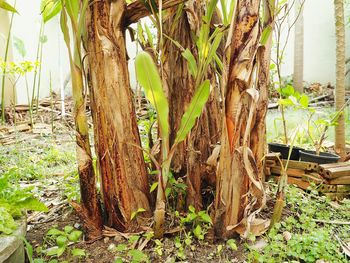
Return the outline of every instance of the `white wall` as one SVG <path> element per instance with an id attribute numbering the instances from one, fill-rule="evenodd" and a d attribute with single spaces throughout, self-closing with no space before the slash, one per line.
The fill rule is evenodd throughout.
<path id="1" fill-rule="evenodd" d="M 50 87 L 49 84 L 50 72 L 52 79 L 52 87 L 55 92 L 59 93 L 60 89 L 61 80 L 63 81 L 69 72 L 69 63 L 66 48 L 62 40 L 58 17 L 57 17 L 45 24 L 44 32 L 48 40 L 44 45 L 43 52 L 43 60 L 41 65 L 42 69 L 41 77 L 40 98 L 49 96 Z M 40 0 L 17 0 L 17 9 L 20 14 L 15 16 L 13 27 L 13 35 L 23 40 L 24 41 L 27 54 L 24 60 L 36 61 L 36 55 L 41 21 L 40 10 Z M 18 103 L 26 103 L 27 101 L 26 88 L 24 80 L 22 77 L 17 86 L 17 97 Z M 15 61 L 22 61 L 23 59 L 14 47 L 14 57 Z M 31 93 L 34 73 L 32 73 L 27 76 Z"/>
<path id="2" fill-rule="evenodd" d="M 306 0 L 304 7 L 304 81 L 309 83 L 318 82 L 324 84 L 331 83 L 333 86 L 335 83 L 335 77 L 336 71 L 335 64 L 336 60 L 335 53 L 335 33 L 334 10 L 333 0 Z M 294 31 L 293 31 L 288 41 L 284 63 L 282 67 L 282 75 L 287 76 L 293 74 L 293 65 L 294 35 Z M 346 45 L 347 57 L 350 57 L 350 24 L 346 23 Z M 350 5 L 345 5 L 345 12 L 346 22 L 349 22 L 350 12 Z M 350 86 L 350 75 L 347 78 L 347 86 Z M 289 21 L 294 21 L 291 17 Z"/>

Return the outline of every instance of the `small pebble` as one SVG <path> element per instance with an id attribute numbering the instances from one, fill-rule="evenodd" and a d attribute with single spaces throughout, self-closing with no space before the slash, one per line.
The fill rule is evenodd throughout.
<path id="1" fill-rule="evenodd" d="M 122 242 L 123 239 L 122 238 L 120 235 L 116 235 L 114 238 L 114 242 L 115 241 L 118 243 Z"/>
<path id="2" fill-rule="evenodd" d="M 290 232 L 286 231 L 284 231 L 282 235 L 284 236 L 282 237 L 286 240 L 284 241 L 288 241 L 292 238 L 292 234 Z"/>
<path id="3" fill-rule="evenodd" d="M 109 250 L 107 251 L 114 251 L 116 247 L 117 246 L 113 243 L 109 245 L 107 249 Z"/>
<path id="4" fill-rule="evenodd" d="M 109 237 L 105 237 L 103 240 L 106 245 L 109 241 L 110 240 Z"/>
<path id="5" fill-rule="evenodd" d="M 81 225 L 79 223 L 75 223 L 74 226 L 74 228 L 79 229 L 80 229 Z"/>

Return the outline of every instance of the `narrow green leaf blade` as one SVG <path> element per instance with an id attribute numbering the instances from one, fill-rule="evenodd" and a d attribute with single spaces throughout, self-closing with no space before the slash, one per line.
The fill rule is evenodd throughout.
<path id="1" fill-rule="evenodd" d="M 50 20 L 57 15 L 61 11 L 62 7 L 61 1 L 59 0 L 42 0 L 41 5 L 41 10 L 44 23 L 48 22 Z"/>
<path id="2" fill-rule="evenodd" d="M 211 81 L 207 80 L 200 85 L 192 99 L 188 108 L 182 117 L 180 127 L 177 133 L 177 135 L 175 141 L 176 144 L 182 142 L 186 137 L 193 127 L 195 123 L 197 118 L 200 116 L 203 109 L 209 97 L 210 93 L 210 82 Z"/>
<path id="3" fill-rule="evenodd" d="M 191 51 L 187 48 L 183 53 L 182 51 L 182 56 L 187 60 L 188 64 L 188 68 L 191 75 L 195 77 L 197 75 L 198 69 L 197 65 L 196 60 Z"/>
<path id="4" fill-rule="evenodd" d="M 151 56 L 146 52 L 141 52 L 136 56 L 135 63 L 137 79 L 140 84 L 144 89 L 147 98 L 154 107 L 157 113 L 160 129 L 163 137 L 168 136 L 169 132 L 169 122 L 168 124 L 169 107 L 167 99 L 163 90 L 161 80 L 159 75 L 158 70 Z"/>
<path id="5" fill-rule="evenodd" d="M 261 45 L 265 45 L 266 44 L 268 39 L 272 32 L 272 28 L 269 24 L 263 31 L 261 36 L 260 43 Z"/>
<path id="6" fill-rule="evenodd" d="M 66 5 L 66 9 L 69 16 L 70 16 L 74 23 L 77 23 L 79 14 L 80 2 L 79 0 L 67 0 L 69 1 L 65 1 Z"/>
<path id="7" fill-rule="evenodd" d="M 5 10 L 8 11 L 15 13 L 18 13 L 16 9 L 11 5 L 5 1 L 4 0 L 0 0 L 0 8 Z"/>

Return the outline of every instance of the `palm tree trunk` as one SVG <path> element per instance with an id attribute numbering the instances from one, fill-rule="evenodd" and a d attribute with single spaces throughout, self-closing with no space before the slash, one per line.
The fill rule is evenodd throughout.
<path id="1" fill-rule="evenodd" d="M 334 0 L 335 12 L 336 41 L 336 86 L 335 103 L 335 107 L 337 111 L 341 109 L 345 102 L 345 78 L 346 68 L 345 45 L 345 33 L 344 10 L 344 0 Z M 345 116 L 341 115 L 338 120 L 338 124 L 335 129 L 335 150 L 341 157 L 345 157 L 345 122 L 344 117 Z"/>
<path id="2" fill-rule="evenodd" d="M 295 16 L 297 16 L 297 19 L 295 25 L 294 52 L 294 65 L 293 80 L 294 89 L 301 93 L 303 92 L 303 79 L 304 57 L 304 26 L 303 9 L 303 5 L 302 5 L 300 0 L 297 0 L 295 6 Z"/>
<path id="3" fill-rule="evenodd" d="M 122 231 L 129 230 L 134 226 L 131 217 L 132 213 L 142 208 L 146 211 L 141 216 L 151 217 L 149 198 L 149 188 L 147 175 L 142 152 L 130 85 L 126 54 L 124 21 L 126 6 L 125 0 L 107 1 L 91 1 L 88 10 L 86 19 L 87 27 L 87 38 L 85 44 L 87 48 L 89 68 L 88 78 L 91 95 L 91 103 L 95 134 L 95 138 L 104 202 L 108 225 Z M 138 215 L 137 220 L 143 219 Z"/>

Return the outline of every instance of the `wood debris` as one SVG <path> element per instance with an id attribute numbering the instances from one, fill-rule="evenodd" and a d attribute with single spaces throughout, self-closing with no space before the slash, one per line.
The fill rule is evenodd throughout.
<path id="1" fill-rule="evenodd" d="M 287 167 L 288 183 L 293 184 L 304 190 L 308 189 L 313 182 L 316 185 L 318 190 L 333 200 L 342 199 L 350 196 L 350 162 L 343 162 L 328 164 L 322 164 L 320 165 L 316 163 L 297 161 L 292 161 L 290 160 Z M 269 153 L 265 158 L 265 173 L 267 177 L 272 177 L 275 181 L 279 180 L 282 168 L 287 164 L 287 160 L 281 159 L 281 155 L 278 153 Z"/>

